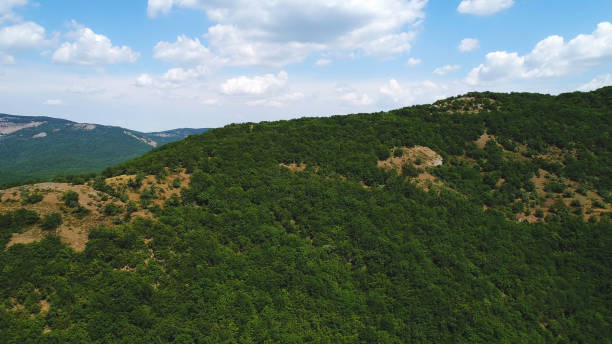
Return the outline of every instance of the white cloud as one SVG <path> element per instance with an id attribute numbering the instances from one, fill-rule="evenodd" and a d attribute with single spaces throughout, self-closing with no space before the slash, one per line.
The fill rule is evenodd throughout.
<path id="1" fill-rule="evenodd" d="M 0 3 L 0 23 L 10 20 L 14 21 L 20 19 L 13 11 L 14 8 L 24 6 L 27 4 L 28 0 L 2 0 Z"/>
<path id="2" fill-rule="evenodd" d="M 433 73 L 439 75 L 444 75 L 451 72 L 455 71 L 461 68 L 461 66 L 459 65 L 444 65 L 446 66 L 439 67 L 435 69 L 434 69 Z"/>
<path id="3" fill-rule="evenodd" d="M 280 87 L 284 85 L 288 79 L 288 74 L 284 71 L 280 71 L 278 75 L 268 74 L 251 78 L 245 76 L 229 79 L 221 85 L 221 90 L 224 94 L 231 95 L 261 95 L 267 92 L 271 89 Z"/>
<path id="4" fill-rule="evenodd" d="M 175 4 L 175 0 L 149 0 L 148 2 L 148 6 L 147 11 L 149 16 L 153 18 L 157 16 L 160 13 L 168 13 Z"/>
<path id="5" fill-rule="evenodd" d="M 136 86 L 147 87 L 151 86 L 154 84 L 154 80 L 152 76 L 148 74 L 141 74 L 136 80 L 135 84 Z"/>
<path id="6" fill-rule="evenodd" d="M 539 42 L 529 54 L 522 56 L 515 52 L 510 53 L 503 51 L 492 52 L 487 54 L 484 63 L 471 70 L 466 79 L 469 84 L 476 84 L 494 81 L 527 78 L 557 77 L 565 75 L 573 71 L 578 71 L 588 68 L 612 63 L 612 22 L 601 22 L 592 34 L 581 34 L 566 43 L 563 37 L 557 36 L 550 36 Z"/>
<path id="7" fill-rule="evenodd" d="M 328 59 L 320 59 L 316 61 L 315 65 L 318 66 L 327 66 L 331 64 L 332 64 L 332 60 Z"/>
<path id="8" fill-rule="evenodd" d="M 461 13 L 467 14 L 484 15 L 489 15 L 509 8 L 513 6 L 514 2 L 513 0 L 462 0 L 457 9 Z"/>
<path id="9" fill-rule="evenodd" d="M 154 48 L 154 58 L 180 65 L 191 66 L 205 64 L 211 62 L 214 58 L 209 49 L 203 46 L 198 38 L 191 39 L 183 35 L 177 37 L 177 41 L 173 43 L 167 42 L 158 42 Z"/>
<path id="10" fill-rule="evenodd" d="M 475 50 L 479 48 L 479 43 L 478 39 L 470 38 L 464 38 L 460 43 L 458 47 L 458 50 L 462 52 L 469 52 Z"/>
<path id="11" fill-rule="evenodd" d="M 176 88 L 185 87 L 189 87 L 201 82 L 213 72 L 205 66 L 197 66 L 193 68 L 181 68 L 183 67 L 172 68 L 163 74 L 158 76 L 153 76 L 147 73 L 139 75 L 134 84 L 140 87 L 150 87 L 160 89 Z"/>
<path id="12" fill-rule="evenodd" d="M 57 105 L 61 105 L 63 104 L 62 100 L 58 99 L 48 99 L 43 102 L 44 105 L 51 105 L 55 106 Z"/>
<path id="13" fill-rule="evenodd" d="M 420 103 L 428 103 L 450 96 L 459 94 L 466 91 L 465 85 L 460 83 L 448 82 L 441 84 L 433 82 L 428 80 L 416 82 L 410 82 L 401 84 L 395 79 L 388 80 L 390 81 L 379 88 L 379 92 L 382 96 L 391 100 L 394 106 L 405 106 Z"/>
<path id="14" fill-rule="evenodd" d="M 353 106 L 365 106 L 373 104 L 375 101 L 371 96 L 364 92 L 360 92 L 350 87 L 336 87 L 336 92 L 341 100 L 347 104 Z"/>
<path id="15" fill-rule="evenodd" d="M 205 46 L 195 39 L 183 38 L 174 43 L 159 42 L 159 51 L 176 49 L 177 54 L 155 54 L 160 58 L 180 64 L 185 62 L 181 51 L 186 51 L 188 56 L 195 55 L 190 61 L 200 61 L 209 52 L 225 65 L 238 66 L 260 65 L 281 66 L 302 61 L 312 53 L 321 52 L 331 52 L 339 55 L 364 54 L 386 58 L 409 51 L 416 34 L 414 30 L 425 17 L 423 9 L 428 0 L 353 0 L 349 1 L 335 0 L 318 0 L 252 1 L 236 0 L 216 1 L 194 0 L 149 0 L 148 13 L 151 17 L 170 12 L 173 7 L 197 9 L 205 12 L 209 20 L 214 23 L 203 36 L 209 45 Z"/>
<path id="16" fill-rule="evenodd" d="M 422 60 L 420 59 L 411 57 L 406 61 L 405 65 L 409 67 L 413 67 L 418 65 L 421 64 Z"/>
<path id="17" fill-rule="evenodd" d="M 11 54 L 32 50 L 41 49 L 49 43 L 45 40 L 45 29 L 39 25 L 33 22 L 25 22 L 0 29 L 0 64 L 10 64 L 14 63 L 14 58 Z"/>
<path id="18" fill-rule="evenodd" d="M 589 82 L 579 87 L 578 90 L 581 91 L 586 92 L 595 90 L 601 88 L 601 87 L 610 86 L 612 85 L 612 74 L 604 74 L 596 77 Z"/>
<path id="19" fill-rule="evenodd" d="M 87 66 L 136 62 L 139 57 L 139 53 L 135 52 L 128 46 L 113 46 L 111 40 L 107 37 L 101 34 L 97 34 L 89 28 L 84 27 L 74 22 L 75 30 L 67 35 L 74 40 L 72 43 L 68 42 L 63 43 L 53 54 L 52 58 L 55 63 L 72 64 Z"/>

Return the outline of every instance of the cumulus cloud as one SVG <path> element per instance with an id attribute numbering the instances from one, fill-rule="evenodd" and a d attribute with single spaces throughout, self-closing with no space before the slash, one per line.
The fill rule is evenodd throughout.
<path id="1" fill-rule="evenodd" d="M 26 51 L 39 49 L 47 45 L 49 43 L 45 39 L 45 29 L 39 25 L 33 22 L 26 22 L 6 27 L 0 29 L 0 63 L 7 64 L 15 62 L 12 54 Z"/>
<path id="2" fill-rule="evenodd" d="M 489 15 L 509 8 L 513 6 L 514 2 L 513 0 L 462 0 L 457 9 L 461 13 L 467 14 L 484 15 Z"/>
<path id="3" fill-rule="evenodd" d="M 414 30 L 425 17 L 423 9 L 428 0 L 382 0 L 378 1 L 356 0 L 348 2 L 339 0 L 318 0 L 256 1 L 246 2 L 242 0 L 210 1 L 198 0 L 149 0 L 148 13 L 151 18 L 170 11 L 175 7 L 189 8 L 202 10 L 213 24 L 203 36 L 209 46 L 205 46 L 196 39 L 182 38 L 173 43 L 161 42 L 158 46 L 160 51 L 172 48 L 178 51 L 195 52 L 195 57 L 191 61 L 199 59 L 210 52 L 220 61 L 227 65 L 239 66 L 262 65 L 280 66 L 302 61 L 312 53 L 325 51 L 343 54 L 363 54 L 387 58 L 391 56 L 409 51 L 416 34 Z M 185 62 L 181 54 L 159 54 L 155 57 L 173 61 L 178 64 Z"/>
<path id="4" fill-rule="evenodd" d="M 451 72 L 455 71 L 461 68 L 461 66 L 459 65 L 444 65 L 446 66 L 439 67 L 435 69 L 434 69 L 433 73 L 439 75 L 444 75 Z"/>
<path id="5" fill-rule="evenodd" d="M 182 35 L 177 37 L 176 42 L 158 42 L 154 48 L 154 58 L 155 58 L 176 64 L 189 66 L 205 64 L 211 62 L 214 58 L 209 49 L 202 45 L 202 44 L 198 38 L 191 39 L 186 36 Z"/>
<path id="6" fill-rule="evenodd" d="M 470 71 L 466 79 L 469 84 L 477 84 L 501 80 L 550 77 L 557 77 L 565 75 L 571 72 L 612 63 L 612 22 L 601 22 L 592 34 L 581 34 L 566 43 L 562 36 L 550 36 L 539 42 L 529 54 L 522 56 L 515 52 L 499 51 L 488 53 L 485 58 L 485 62 Z"/>
<path id="7" fill-rule="evenodd" d="M 107 37 L 101 34 L 97 34 L 89 28 L 85 27 L 73 22 L 74 30 L 67 35 L 72 38 L 74 42 L 65 42 L 53 53 L 52 58 L 55 63 L 72 64 L 87 66 L 136 62 L 139 57 L 139 53 L 135 52 L 128 46 L 113 46 L 111 40 Z"/>
<path id="8" fill-rule="evenodd" d="M 422 62 L 421 59 L 411 57 L 406 61 L 405 65 L 409 67 L 413 67 L 418 65 Z"/>
<path id="9" fill-rule="evenodd" d="M 479 43 L 478 39 L 470 38 L 464 38 L 460 43 L 458 47 L 458 50 L 462 52 L 469 52 L 475 50 L 479 48 Z"/>
<path id="10" fill-rule="evenodd" d="M 191 85 L 194 83 L 200 82 L 213 72 L 205 66 L 197 66 L 193 68 L 185 68 L 181 67 L 168 69 L 168 71 L 161 75 L 155 76 L 148 74 L 142 74 L 135 80 L 135 85 L 141 87 L 151 87 L 160 89 L 177 88 Z"/>
<path id="11" fill-rule="evenodd" d="M 464 84 L 458 83 L 446 83 L 440 84 L 428 80 L 415 82 L 400 83 L 396 79 L 392 79 L 379 88 L 379 92 L 383 97 L 391 100 L 394 106 L 398 105 L 403 106 L 412 105 L 418 103 L 426 103 L 464 92 L 466 89 Z"/>
<path id="12" fill-rule="evenodd" d="M 268 74 L 261 76 L 256 76 L 251 78 L 244 76 L 229 79 L 220 86 L 222 93 L 229 95 L 261 95 L 275 88 L 282 87 L 288 81 L 288 75 L 285 71 L 281 71 L 276 75 L 272 74 Z"/>
<path id="13" fill-rule="evenodd" d="M 350 92 L 341 96 L 341 99 L 351 104 L 352 105 L 369 105 L 373 103 L 374 101 L 368 94 L 362 93 L 362 94 L 355 92 Z"/>
<path id="14" fill-rule="evenodd" d="M 17 7 L 25 6 L 29 0 L 2 0 L 0 3 L 0 23 L 7 21 L 13 21 L 18 19 L 19 17 L 14 13 L 13 9 Z"/>
<path id="15" fill-rule="evenodd" d="M 601 87 L 610 86 L 612 85 L 612 74 L 604 74 L 596 77 L 589 82 L 579 87 L 578 90 L 581 91 L 586 92 L 595 90 L 601 88 Z"/>

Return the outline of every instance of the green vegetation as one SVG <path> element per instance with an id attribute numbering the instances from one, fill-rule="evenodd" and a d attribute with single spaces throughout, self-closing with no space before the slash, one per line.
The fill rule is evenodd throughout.
<path id="1" fill-rule="evenodd" d="M 33 192 L 31 193 L 27 192 L 22 194 L 22 204 L 26 205 L 29 204 L 35 204 L 41 202 L 43 199 L 43 195 L 37 192 Z"/>
<path id="2" fill-rule="evenodd" d="M 53 213 L 48 215 L 47 215 L 42 218 L 40 225 L 44 230 L 54 230 L 59 227 L 62 223 L 62 219 L 61 214 L 57 213 Z"/>
<path id="3" fill-rule="evenodd" d="M 190 184 L 179 197 L 167 198 L 162 208 L 152 202 L 161 195 L 152 185 L 140 194 L 140 205 L 152 209 L 155 219 L 136 218 L 130 223 L 92 230 L 84 253 L 74 253 L 53 236 L 31 245 L 16 245 L 0 253 L 0 303 L 19 298 L 46 299 L 52 304 L 48 313 L 35 316 L 0 306 L 0 342 L 186 343 L 607 343 L 612 336 L 612 293 L 609 278 L 612 274 L 612 222 L 607 214 L 587 220 L 569 210 L 554 184 L 553 199 L 546 200 L 532 179 L 544 171 L 555 181 L 586 185 L 608 203 L 612 176 L 610 129 L 612 87 L 593 92 L 558 95 L 473 93 L 474 103 L 453 100 L 381 113 L 303 119 L 266 123 L 232 125 L 161 147 L 139 158 L 103 171 L 105 177 L 125 174 L 162 175 L 166 167 L 191 173 Z M 444 185 L 427 192 L 413 181 L 418 169 L 403 169 L 406 176 L 377 167 L 377 162 L 396 154 L 392 147 L 411 147 L 417 145 L 429 147 L 444 158 L 444 165 L 426 170 L 440 178 Z M 515 221 L 515 214 L 524 211 L 547 220 L 530 224 Z M 113 198 L 120 195 L 99 177 L 91 185 Z M 480 147 L 475 142 L 485 131 L 495 138 Z M 279 164 L 305 164 L 305 171 L 295 172 Z M 128 202 L 126 218 L 138 209 L 135 202 Z M 492 110 L 471 114 L 473 107 Z"/>
<path id="4" fill-rule="evenodd" d="M 15 211 L 4 214 L 0 214 L 0 245 L 5 246 L 13 233 L 19 233 L 23 231 L 23 229 L 36 224 L 40 219 L 39 214 L 34 211 L 24 209 L 20 209 Z"/>

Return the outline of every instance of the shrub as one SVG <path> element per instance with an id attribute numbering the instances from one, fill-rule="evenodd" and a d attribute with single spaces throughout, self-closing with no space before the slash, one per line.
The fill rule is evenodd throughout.
<path id="1" fill-rule="evenodd" d="M 175 178 L 172 183 L 172 187 L 175 188 L 179 188 L 181 186 L 181 182 L 180 178 Z"/>
<path id="2" fill-rule="evenodd" d="M 121 213 L 122 211 L 121 207 L 112 203 L 105 205 L 103 209 L 103 214 L 107 215 L 108 216 L 113 216 Z"/>
<path id="3" fill-rule="evenodd" d="M 22 196 L 22 204 L 26 205 L 29 204 L 33 204 L 41 202 L 43 199 L 43 195 L 37 192 L 33 193 L 24 193 Z"/>
<path id="4" fill-rule="evenodd" d="M 46 230 L 53 230 L 60 226 L 62 223 L 62 219 L 61 214 L 57 213 L 53 213 L 43 217 L 41 221 L 41 227 Z"/>
<path id="5" fill-rule="evenodd" d="M 75 208 L 79 207 L 79 194 L 75 192 L 70 190 L 65 192 L 61 198 L 61 199 L 67 207 L 71 208 Z"/>

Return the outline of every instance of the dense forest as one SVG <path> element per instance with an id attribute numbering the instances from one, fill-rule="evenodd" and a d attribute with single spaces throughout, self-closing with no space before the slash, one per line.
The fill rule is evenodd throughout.
<path id="1" fill-rule="evenodd" d="M 79 215 L 78 197 L 65 192 L 60 213 L 39 214 L 27 207 L 43 198 L 35 193 L 23 193 L 19 209 L 0 215 L 0 242 L 5 247 L 13 235 L 35 227 L 50 234 L 37 243 L 12 245 L 0 253 L 0 341 L 7 343 L 404 343 L 611 343 L 612 334 L 612 222 L 611 215 L 612 167 L 612 86 L 592 92 L 559 95 L 475 93 L 388 112 L 230 125 L 157 148 L 143 156 L 107 169 L 92 180 L 65 177 L 60 180 L 89 184 L 111 203 L 100 207 L 114 222 L 91 229 L 85 249 L 77 253 L 52 233 L 64 218 Z M 173 185 L 181 195 L 165 198 L 152 180 Z M 409 156 L 414 151 L 435 153 L 443 162 L 428 164 L 427 156 Z M 179 172 L 191 176 L 185 188 L 170 177 Z M 106 181 L 127 175 L 128 181 L 122 189 Z M 133 190 L 141 190 L 138 202 L 128 200 Z M 134 216 L 139 208 L 152 216 Z"/>

